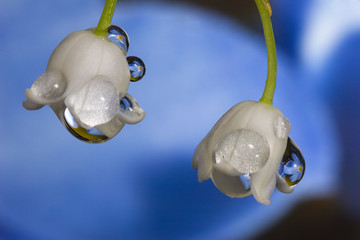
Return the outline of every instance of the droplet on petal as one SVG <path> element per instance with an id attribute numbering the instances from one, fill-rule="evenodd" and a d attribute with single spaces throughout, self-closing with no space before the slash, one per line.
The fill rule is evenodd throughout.
<path id="1" fill-rule="evenodd" d="M 50 71 L 43 74 L 36 80 L 31 88 L 34 94 L 38 96 L 46 99 L 49 100 L 57 99 L 58 97 L 62 96 L 65 91 L 67 87 L 67 83 L 62 73 L 61 73 L 57 71 Z"/>
<path id="2" fill-rule="evenodd" d="M 130 80 L 134 82 L 139 81 L 145 74 L 145 70 L 146 70 L 144 62 L 139 58 L 134 56 L 129 56 L 131 57 L 127 57 L 128 65 L 129 63 L 130 75 Z"/>
<path id="3" fill-rule="evenodd" d="M 281 177 L 283 177 L 289 186 L 293 186 L 300 182 L 303 176 L 304 176 L 305 168 L 305 160 L 300 150 L 297 146 L 291 139 L 289 136 L 286 149 L 278 170 L 279 173 Z"/>
<path id="4" fill-rule="evenodd" d="M 123 52 L 125 56 L 128 51 L 129 47 L 129 38 L 126 32 L 121 28 L 115 25 L 111 25 L 108 29 L 108 39 L 115 43 Z"/>
<path id="5" fill-rule="evenodd" d="M 66 108 L 64 112 L 64 124 L 70 133 L 74 136 L 80 140 L 90 143 L 101 143 L 106 141 L 110 139 L 98 129 L 96 128 L 85 129 L 78 124 L 75 119 L 72 115 L 68 108 Z"/>
<path id="6" fill-rule="evenodd" d="M 127 97 L 125 97 L 121 99 L 120 102 L 120 108 L 123 110 L 131 110 L 133 106 L 131 100 Z"/>

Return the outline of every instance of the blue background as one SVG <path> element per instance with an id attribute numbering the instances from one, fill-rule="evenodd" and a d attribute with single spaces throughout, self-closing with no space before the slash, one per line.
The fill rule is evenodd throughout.
<path id="1" fill-rule="evenodd" d="M 217 12 L 179 2 L 130 1 L 118 3 L 112 23 L 124 27 L 130 38 L 130 48 L 128 54 L 140 57 L 146 64 L 146 75 L 141 81 L 131 84 L 128 92 L 135 97 L 147 114 L 144 120 L 136 125 L 128 125 L 112 140 L 104 144 L 92 145 L 81 142 L 68 133 L 48 106 L 36 111 L 26 111 L 21 104 L 25 99 L 24 92 L 44 71 L 50 54 L 63 38 L 74 31 L 96 26 L 103 7 L 103 0 L 56 0 L 50 1 L 0 0 L 0 114 L 0 239 L 12 240 L 19 239 L 35 240 L 50 239 L 220 239 L 247 238 L 274 225 L 298 203 L 313 198 L 338 196 L 345 212 L 351 211 L 355 218 L 360 213 L 358 144 L 360 108 L 358 99 L 360 84 L 359 77 L 360 3 L 356 1 L 331 1 L 325 5 L 323 1 L 274 1 L 272 18 L 278 47 L 278 86 L 275 93 L 274 106 L 280 109 L 291 122 L 291 137 L 300 147 L 306 159 L 306 175 L 292 194 L 288 195 L 275 191 L 270 206 L 262 206 L 251 197 L 240 199 L 230 199 L 219 192 L 209 180 L 202 183 L 197 183 L 197 172 L 191 168 L 192 154 L 197 145 L 221 116 L 236 103 L 246 100 L 258 100 L 261 96 L 266 76 L 266 49 L 262 35 L 245 27 L 242 23 Z"/>

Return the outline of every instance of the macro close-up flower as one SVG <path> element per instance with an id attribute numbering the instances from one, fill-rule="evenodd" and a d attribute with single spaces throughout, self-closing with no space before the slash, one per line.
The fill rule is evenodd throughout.
<path id="1" fill-rule="evenodd" d="M 293 191 L 292 184 L 288 184 L 283 176 L 287 176 L 294 182 L 301 179 L 304 172 L 305 163 L 301 154 L 299 154 L 298 163 L 290 166 L 287 162 L 288 156 L 284 154 L 288 144 L 288 135 L 290 131 L 290 123 L 278 109 L 268 104 L 251 101 L 246 101 L 238 104 L 231 108 L 228 112 L 224 114 L 198 146 L 194 153 L 193 162 L 193 167 L 198 170 L 198 179 L 201 181 L 211 178 L 213 182 L 220 191 L 231 197 L 244 197 L 253 194 L 256 200 L 261 203 L 266 205 L 270 204 L 270 199 L 275 187 L 282 192 L 289 193 Z M 280 162 L 286 161 L 287 172 L 283 173 L 284 167 L 279 170 Z M 293 168 L 298 169 L 300 165 L 301 170 L 294 172 Z"/>
<path id="2" fill-rule="evenodd" d="M 129 47 L 129 39 L 126 32 L 120 27 L 112 25 L 106 28 L 105 34 L 96 34 L 96 28 L 73 32 L 64 39 L 56 48 L 50 57 L 46 71 L 34 83 L 31 88 L 25 91 L 26 100 L 23 105 L 26 109 L 31 110 L 39 109 L 45 105 L 49 105 L 63 124 L 76 138 L 89 143 L 101 143 L 113 138 L 127 124 L 134 124 L 143 120 L 145 113 L 135 99 L 127 92 L 130 81 L 138 81 L 145 75 L 145 66 L 141 59 L 132 56 L 125 58 Z"/>
<path id="3" fill-rule="evenodd" d="M 279 109 L 272 106 L 276 82 L 276 52 L 272 26 L 270 17 L 271 13 L 270 3 L 260 0 L 255 0 L 262 20 L 268 52 L 268 73 L 263 95 L 259 102 L 245 101 L 234 106 L 224 114 L 198 146 L 194 152 L 192 167 L 198 171 L 198 180 L 201 181 L 211 178 L 216 187 L 227 196 L 235 198 L 245 197 L 252 194 L 259 203 L 270 205 L 270 198 L 276 186 L 279 191 L 286 193 L 292 193 L 294 185 L 300 181 L 305 171 L 305 161 L 299 149 L 288 136 L 290 131 L 290 123 Z M 295 164 L 293 159 L 298 160 Z"/>
<path id="4" fill-rule="evenodd" d="M 259 101 L 267 75 L 267 54 L 261 22 L 254 0 L 204 1 L 200 0 L 156 1 L 118 1 L 112 21 L 101 35 L 96 34 L 94 29 L 104 7 L 105 0 L 40 0 L 35 2 L 16 0 L 0 2 L 2 29 L 0 52 L 1 103 L 0 178 L 0 239 L 54 240 L 75 239 L 100 240 L 105 239 L 198 240 L 247 239 L 280 239 L 287 235 L 297 239 L 333 239 L 329 235 L 344 239 L 358 239 L 347 237 L 353 225 L 335 213 L 337 203 L 359 217 L 357 182 L 358 174 L 356 134 L 359 111 L 353 98 L 359 89 L 357 64 L 359 34 L 341 43 L 342 49 L 335 44 L 331 55 L 324 55 L 322 65 L 316 64 L 323 41 L 337 40 L 328 31 L 349 29 L 344 16 L 350 17 L 349 11 L 358 12 L 354 6 L 341 14 L 332 11 L 332 2 L 339 11 L 346 1 L 270 1 L 277 53 L 277 86 L 272 104 Z M 51 53 L 59 48 L 71 36 L 84 32 L 93 34 L 84 43 L 91 42 L 94 37 L 114 46 L 113 57 L 126 58 L 128 68 L 124 67 L 129 83 L 120 91 L 112 81 L 86 81 L 75 88 L 78 77 L 66 78 L 66 89 L 60 98 L 53 97 L 63 90 L 55 82 L 55 88 L 37 102 L 23 96 L 46 89 L 52 81 L 35 81 L 42 74 L 49 79 L 58 75 L 46 69 Z M 146 116 L 138 125 L 127 124 L 116 115 L 107 123 L 91 126 L 92 112 L 73 103 L 85 93 L 89 108 L 99 105 L 97 90 L 115 88 L 118 95 L 119 112 L 133 107 L 132 95 L 146 112 Z M 275 118 L 291 125 L 284 140 L 276 137 Z M 112 139 L 99 129 L 111 124 L 127 125 Z M 83 45 L 75 42 L 67 56 L 86 55 L 88 51 L 78 51 Z M 35 107 L 46 106 L 36 111 L 28 111 L 20 105 L 26 98 Z M 100 49 L 93 60 L 112 62 L 100 57 Z M 197 179 L 207 167 L 210 171 L 204 175 L 200 184 Z M 100 120 L 106 118 L 101 109 L 95 117 Z M 144 61 L 146 65 L 146 79 L 136 82 L 145 72 Z M 131 39 L 128 46 L 122 27 Z M 64 75 L 65 66 L 58 66 L 60 75 Z M 276 181 L 262 185 L 263 179 L 272 179 Z M 63 112 L 61 121 L 53 109 Z M 102 144 L 86 144 L 103 142 L 105 137 L 112 140 Z M 192 158 L 197 167 L 199 171 L 192 169 Z M 73 64 L 74 73 L 82 71 Z M 32 87 L 34 81 L 43 87 Z M 280 186 L 292 191 L 289 195 Z M 256 160 L 250 165 L 248 159 Z"/>

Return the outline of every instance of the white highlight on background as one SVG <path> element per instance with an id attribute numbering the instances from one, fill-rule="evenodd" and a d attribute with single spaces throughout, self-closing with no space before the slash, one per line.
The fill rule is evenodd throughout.
<path id="1" fill-rule="evenodd" d="M 318 0 L 313 2 L 306 18 L 306 26 L 301 43 L 301 54 L 302 60 L 307 68 L 314 71 L 320 69 L 336 48 L 348 35 L 356 31 L 360 31 L 360 0 Z"/>

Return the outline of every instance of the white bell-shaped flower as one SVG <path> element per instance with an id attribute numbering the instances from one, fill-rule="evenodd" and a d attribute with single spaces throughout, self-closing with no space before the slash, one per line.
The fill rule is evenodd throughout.
<path id="1" fill-rule="evenodd" d="M 198 180 L 201 181 L 211 178 L 213 182 L 220 191 L 231 197 L 244 197 L 253 194 L 256 200 L 261 203 L 266 205 L 270 204 L 270 198 L 276 186 L 280 191 L 288 193 L 292 192 L 292 186 L 286 182 L 285 178 L 279 174 L 279 167 L 282 160 L 289 141 L 288 135 L 290 130 L 290 123 L 278 109 L 268 104 L 251 101 L 246 101 L 233 106 L 229 111 L 224 114 L 207 135 L 200 143 L 196 149 L 193 158 L 193 166 L 198 172 Z M 300 181 L 305 167 L 294 164 L 291 166 L 300 171 L 300 175 L 295 175 L 296 181 Z M 302 156 L 299 151 L 299 158 L 302 162 Z M 284 175 L 289 176 L 288 172 Z"/>
<path id="2" fill-rule="evenodd" d="M 198 172 L 198 181 L 202 181 L 210 178 L 219 190 L 228 196 L 236 198 L 244 197 L 253 194 L 256 200 L 262 204 L 269 205 L 271 196 L 275 188 L 285 193 L 293 192 L 293 187 L 302 179 L 305 169 L 305 159 L 297 146 L 288 136 L 290 129 L 290 123 L 278 109 L 272 106 L 274 93 L 276 85 L 276 72 L 277 72 L 275 43 L 270 16 L 272 12 L 269 1 L 255 0 L 263 24 L 268 56 L 268 72 L 263 94 L 259 102 L 249 101 L 242 102 L 234 106 L 222 116 L 212 129 L 196 148 L 193 158 L 193 166 Z"/>
<path id="3" fill-rule="evenodd" d="M 108 32 L 108 36 L 101 36 L 94 34 L 94 29 L 73 32 L 69 35 L 56 47 L 49 60 L 46 72 L 39 77 L 30 88 L 25 91 L 26 100 L 23 105 L 26 109 L 33 110 L 49 105 L 61 121 L 74 136 L 86 142 L 95 143 L 103 142 L 115 136 L 126 123 L 134 124 L 139 122 L 144 118 L 145 113 L 133 97 L 126 93 L 134 70 L 130 70 L 128 61 L 125 55 L 129 45 L 127 34 L 120 27 L 110 26 Z M 144 65 L 139 67 L 144 74 Z"/>

